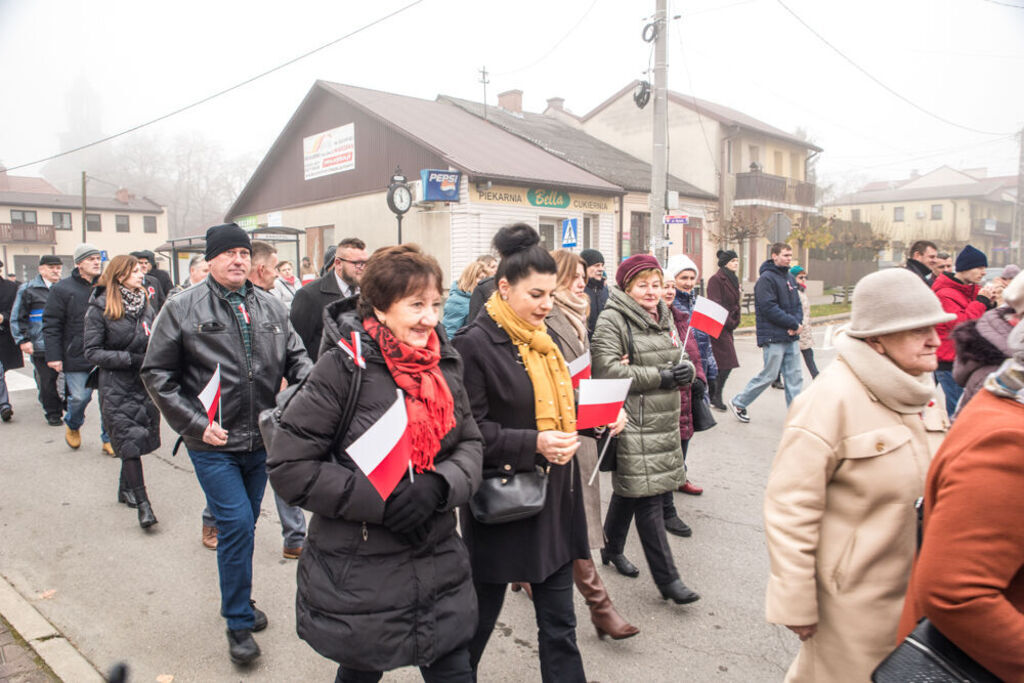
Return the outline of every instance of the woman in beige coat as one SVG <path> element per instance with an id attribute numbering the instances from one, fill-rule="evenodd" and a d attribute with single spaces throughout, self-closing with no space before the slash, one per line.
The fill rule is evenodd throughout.
<path id="1" fill-rule="evenodd" d="M 907 270 L 892 269 L 867 275 L 854 289 L 850 330 L 836 342 L 838 357 L 792 405 L 765 494 L 765 522 L 771 569 L 766 601 L 767 621 L 787 626 L 804 642 L 785 681 L 823 683 L 868 681 L 875 666 L 895 647 L 898 624 L 915 550 L 915 501 L 922 494 L 929 463 L 949 425 L 944 411 L 936 400 L 933 376 L 939 340 L 933 326 L 951 319 L 921 280 Z"/>

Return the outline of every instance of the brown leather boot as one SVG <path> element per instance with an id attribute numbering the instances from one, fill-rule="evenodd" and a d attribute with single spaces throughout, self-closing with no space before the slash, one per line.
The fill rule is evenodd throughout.
<path id="1" fill-rule="evenodd" d="M 615 609 L 600 578 L 592 559 L 583 560 L 578 558 L 573 564 L 573 573 L 575 585 L 585 599 L 590 609 L 592 623 L 595 627 L 598 636 L 602 639 L 607 635 L 616 640 L 632 637 L 639 633 L 639 629 L 626 621 Z"/>

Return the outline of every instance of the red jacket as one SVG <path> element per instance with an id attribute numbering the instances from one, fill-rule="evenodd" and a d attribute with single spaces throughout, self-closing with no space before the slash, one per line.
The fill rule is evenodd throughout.
<path id="1" fill-rule="evenodd" d="M 952 363 L 956 357 L 954 340 L 952 338 L 952 330 L 962 322 L 979 318 L 988 308 L 987 302 L 977 300 L 979 286 L 960 282 L 947 273 L 942 273 L 932 285 L 932 289 L 938 298 L 944 311 L 957 315 L 955 320 L 937 325 L 936 329 L 941 341 L 937 354 L 938 361 Z"/>

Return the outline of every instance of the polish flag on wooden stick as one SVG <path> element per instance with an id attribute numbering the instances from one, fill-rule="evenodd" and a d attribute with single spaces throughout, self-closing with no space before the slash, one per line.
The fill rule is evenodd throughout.
<path id="1" fill-rule="evenodd" d="M 587 379 L 580 382 L 579 393 L 579 403 L 577 411 L 577 429 L 584 429 L 607 425 L 615 422 L 626 398 L 632 379 Z"/>
<path id="2" fill-rule="evenodd" d="M 220 364 L 218 363 L 214 373 L 210 380 L 200 393 L 198 397 L 206 411 L 211 424 L 213 423 L 218 412 L 220 404 L 221 392 L 221 385 Z"/>
<path id="3" fill-rule="evenodd" d="M 717 339 L 721 332 L 728 317 L 728 311 L 716 302 L 698 295 L 690 320 L 690 326 L 704 332 Z"/>
<path id="4" fill-rule="evenodd" d="M 411 461 L 412 443 L 408 428 L 408 422 L 403 392 L 397 389 L 397 399 L 391 407 L 353 443 L 345 450 L 377 490 L 382 499 L 387 499 L 404 475 Z"/>
<path id="5" fill-rule="evenodd" d="M 591 378 L 591 355 L 589 349 L 567 365 L 570 373 L 573 387 L 578 389 L 581 380 Z"/>

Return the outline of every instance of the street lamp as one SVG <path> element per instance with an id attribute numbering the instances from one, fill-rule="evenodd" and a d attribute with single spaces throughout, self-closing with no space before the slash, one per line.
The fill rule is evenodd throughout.
<path id="1" fill-rule="evenodd" d="M 401 229 L 403 215 L 411 208 L 412 202 L 412 195 L 405 176 L 401 172 L 400 167 L 396 167 L 396 171 L 391 178 L 386 197 L 387 204 L 391 211 L 396 215 L 398 232 L 398 244 L 402 244 L 402 234 Z"/>

